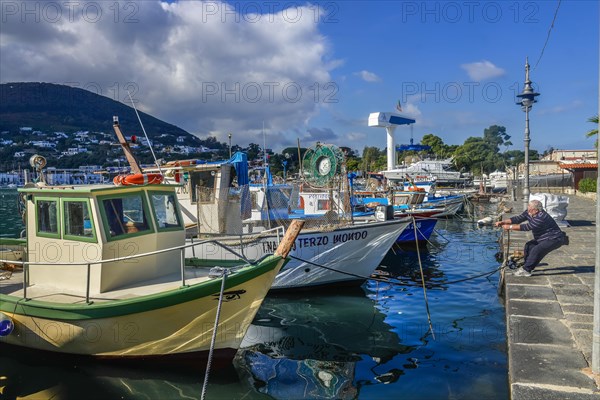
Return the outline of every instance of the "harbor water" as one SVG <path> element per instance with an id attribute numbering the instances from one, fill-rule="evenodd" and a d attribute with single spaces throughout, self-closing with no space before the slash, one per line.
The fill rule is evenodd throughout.
<path id="1" fill-rule="evenodd" d="M 414 249 L 397 248 L 386 257 L 379 268 L 381 280 L 368 282 L 361 287 L 347 290 L 335 289 L 290 294 L 270 293 L 264 301 L 249 330 L 232 366 L 226 370 L 211 371 L 206 393 L 207 399 L 423 399 L 446 398 L 458 399 L 509 398 L 508 386 L 505 314 L 502 302 L 497 295 L 498 273 L 467 280 L 498 268 L 498 230 L 480 227 L 464 218 L 440 220 L 429 244 L 418 252 Z M 0 353 L 0 391 L 2 398 L 105 399 L 200 399 L 204 374 L 189 370 L 162 369 L 160 365 L 144 365 L 125 367 L 91 361 L 63 362 L 60 357 L 42 358 L 34 354 L 3 349 Z M 17 190 L 0 189 L 0 236 L 15 237 L 22 231 L 22 222 L 17 210 Z M 477 210 L 483 216 L 496 209 L 493 204 Z M 419 258 L 422 266 L 427 302 L 423 291 Z"/>

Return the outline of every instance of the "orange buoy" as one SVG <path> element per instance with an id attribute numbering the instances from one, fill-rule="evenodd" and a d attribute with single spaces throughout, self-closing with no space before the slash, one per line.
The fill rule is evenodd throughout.
<path id="1" fill-rule="evenodd" d="M 113 183 L 118 186 L 123 185 L 125 186 L 130 185 L 137 185 L 160 184 L 163 180 L 163 175 L 156 173 L 148 173 L 146 174 L 139 174 L 121 175 L 117 176 L 113 179 Z"/>

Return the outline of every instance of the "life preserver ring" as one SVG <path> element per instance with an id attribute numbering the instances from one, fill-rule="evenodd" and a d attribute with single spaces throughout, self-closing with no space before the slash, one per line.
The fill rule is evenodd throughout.
<path id="1" fill-rule="evenodd" d="M 137 185 L 160 184 L 163 180 L 163 175 L 158 173 L 151 173 L 143 174 L 139 174 L 121 175 L 117 176 L 113 179 L 113 183 L 118 186 Z"/>
<path id="2" fill-rule="evenodd" d="M 414 186 L 410 186 L 408 189 L 409 191 L 420 192 L 425 192 L 425 189 Z"/>

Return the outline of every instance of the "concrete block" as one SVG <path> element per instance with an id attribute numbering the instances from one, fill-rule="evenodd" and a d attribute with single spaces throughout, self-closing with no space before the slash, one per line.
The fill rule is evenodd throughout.
<path id="1" fill-rule="evenodd" d="M 573 338 L 570 330 L 560 320 L 525 317 L 511 315 L 509 318 L 509 344 L 517 343 L 555 345 L 573 347 Z"/>
<path id="2" fill-rule="evenodd" d="M 558 301 L 547 301 L 541 302 L 537 301 L 519 300 L 512 299 L 508 301 L 508 308 L 507 312 L 511 315 L 515 315 L 537 317 L 560 319 L 564 318 L 563 312 Z"/>
<path id="3" fill-rule="evenodd" d="M 519 285 L 515 284 L 508 284 L 506 288 L 507 298 L 512 299 L 541 300 L 556 301 L 557 299 L 555 294 L 552 288 L 548 286 L 540 286 L 523 284 Z M 517 277 L 511 276 L 510 279 L 519 279 L 522 281 L 529 282 L 533 277 Z"/>
<path id="4" fill-rule="evenodd" d="M 581 353 L 568 346 L 535 346 L 520 344 L 513 344 L 509 350 L 510 356 L 510 380 L 511 384 L 517 383 L 524 384 L 530 383 L 535 384 L 574 387 L 585 389 L 592 391 L 596 389 L 595 382 L 581 371 L 589 366 Z"/>

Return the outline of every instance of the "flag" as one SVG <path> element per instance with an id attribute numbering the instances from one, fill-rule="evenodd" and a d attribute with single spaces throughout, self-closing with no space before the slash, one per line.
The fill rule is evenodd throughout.
<path id="1" fill-rule="evenodd" d="M 396 110 L 400 112 L 402 112 L 402 109 L 400 100 L 399 99 L 396 106 Z"/>

